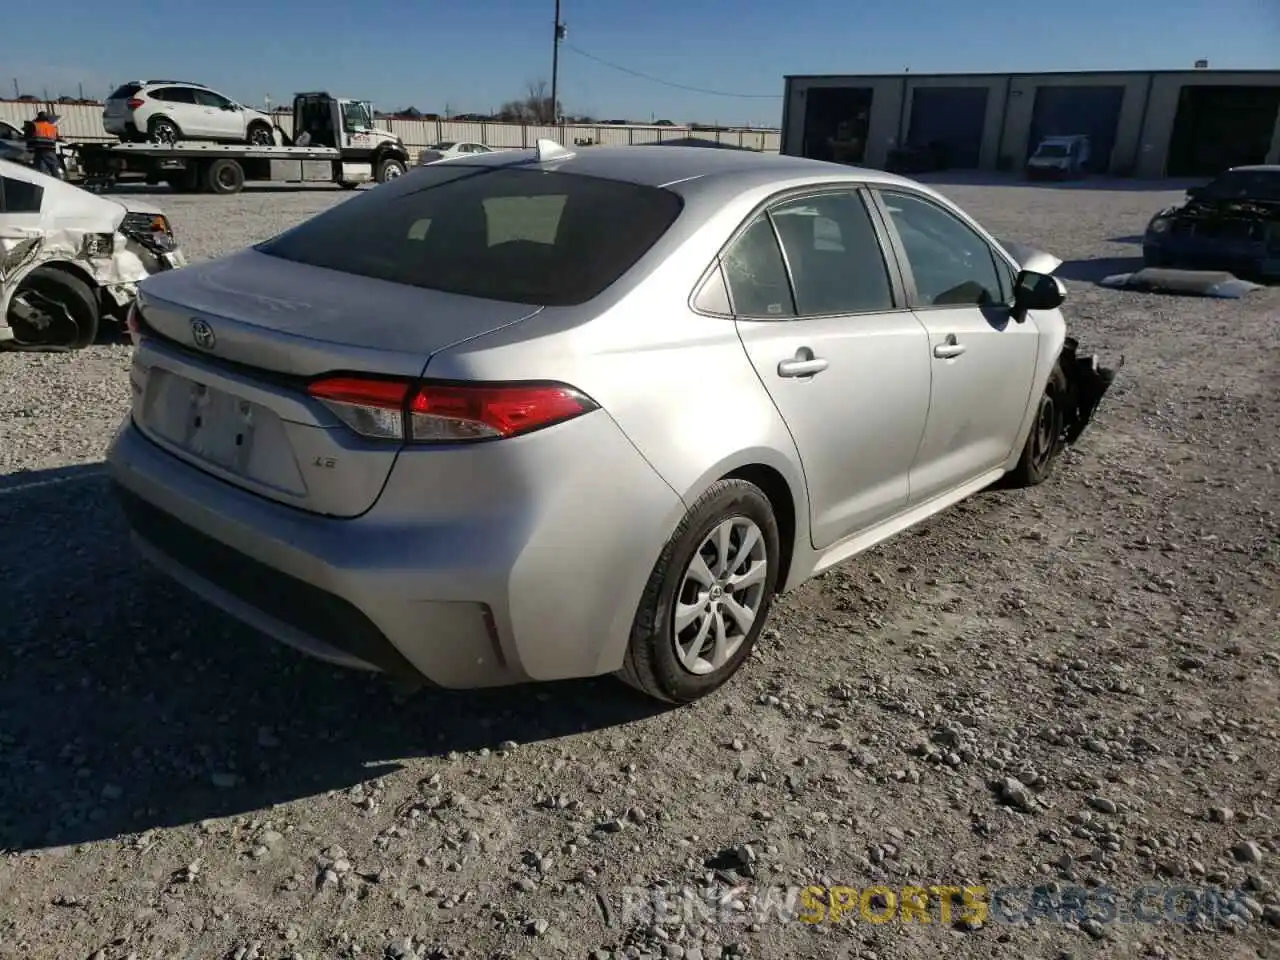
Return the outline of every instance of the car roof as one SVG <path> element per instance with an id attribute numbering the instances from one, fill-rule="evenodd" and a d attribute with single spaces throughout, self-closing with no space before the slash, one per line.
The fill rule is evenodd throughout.
<path id="1" fill-rule="evenodd" d="M 1231 167 L 1228 172 L 1253 172 L 1280 173 L 1280 164 L 1255 164 L 1253 165 L 1247 165 Z"/>
<path id="2" fill-rule="evenodd" d="M 742 149 L 652 144 L 632 146 L 593 146 L 579 149 L 568 158 L 546 160 L 546 169 L 629 182 L 646 186 L 689 186 L 695 181 L 713 179 L 722 188 L 729 180 L 740 180 L 744 186 L 769 179 L 826 181 L 845 180 L 915 187 L 919 185 L 905 178 L 875 169 Z M 537 158 L 533 148 L 475 155 L 459 164 L 493 166 L 526 165 Z"/>

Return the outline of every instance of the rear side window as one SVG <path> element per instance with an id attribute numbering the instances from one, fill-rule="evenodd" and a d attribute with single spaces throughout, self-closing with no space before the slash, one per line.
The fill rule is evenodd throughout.
<path id="1" fill-rule="evenodd" d="M 127 83 L 117 88 L 108 98 L 113 100 L 118 99 L 126 99 L 131 98 L 142 89 L 141 85 L 136 83 Z"/>
<path id="2" fill-rule="evenodd" d="M 888 271 L 879 240 L 863 200 L 855 193 L 840 193 L 790 201 L 773 208 L 771 214 L 790 267 L 798 315 L 817 316 L 893 310 L 895 305 Z"/>
<path id="3" fill-rule="evenodd" d="M 152 90 L 149 95 L 150 99 L 165 102 L 196 105 L 195 91 L 189 88 L 177 87 L 166 87 Z"/>
<path id="4" fill-rule="evenodd" d="M 362 276 L 468 296 L 536 305 L 563 306 L 582 304 L 604 291 L 643 256 L 679 216 L 683 202 L 672 191 L 606 179 L 531 169 L 475 167 L 453 164 L 420 169 L 346 202 L 256 247 L 261 252 L 291 261 Z"/>

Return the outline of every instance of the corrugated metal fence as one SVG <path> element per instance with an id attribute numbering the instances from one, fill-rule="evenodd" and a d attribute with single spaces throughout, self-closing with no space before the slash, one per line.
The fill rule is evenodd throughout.
<path id="1" fill-rule="evenodd" d="M 495 148 L 520 148 L 532 146 L 539 137 L 553 139 L 565 144 L 634 145 L 695 139 L 766 152 L 779 152 L 781 135 L 775 131 L 744 130 L 716 131 L 693 130 L 685 127 L 597 125 L 540 126 L 514 123 L 379 119 L 377 123 L 392 130 L 413 151 L 444 141 L 480 142 Z M 94 104 L 48 104 L 0 100 L 0 118 L 18 126 L 35 115 L 39 109 L 46 108 L 60 116 L 59 127 L 64 138 L 74 141 L 113 141 L 101 124 L 102 106 Z M 277 124 L 292 136 L 292 118 L 288 113 L 275 114 Z"/>

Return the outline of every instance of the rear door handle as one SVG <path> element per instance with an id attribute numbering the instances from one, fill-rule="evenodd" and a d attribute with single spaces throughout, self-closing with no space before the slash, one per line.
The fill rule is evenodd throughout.
<path id="1" fill-rule="evenodd" d="M 810 353 L 808 357 L 797 356 L 796 358 L 782 361 L 778 364 L 777 372 L 780 377 L 804 377 L 813 375 L 827 369 L 828 363 L 827 359 L 814 357 Z"/>
<path id="2" fill-rule="evenodd" d="M 933 350 L 933 354 L 935 358 L 944 359 L 950 359 L 958 357 L 964 353 L 966 349 L 965 345 L 958 343 L 955 334 L 948 334 L 943 343 L 936 345 Z"/>

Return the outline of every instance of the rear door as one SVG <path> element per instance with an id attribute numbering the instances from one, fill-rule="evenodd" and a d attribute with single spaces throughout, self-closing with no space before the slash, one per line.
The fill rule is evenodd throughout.
<path id="1" fill-rule="evenodd" d="M 958 487 L 1002 465 L 1010 455 L 1028 405 L 1035 374 L 1039 335 L 1033 316 L 1018 324 L 1011 317 L 1014 268 L 972 227 L 932 198 L 908 189 L 882 189 L 875 192 L 893 235 L 913 311 L 928 332 L 932 392 L 927 426 L 911 476 L 911 502 L 920 503 Z"/>
<path id="2" fill-rule="evenodd" d="M 756 217 L 726 252 L 722 262 L 740 338 L 761 381 L 787 425 L 799 451 L 809 495 L 812 545 L 819 550 L 887 519 L 907 507 L 910 472 L 925 425 L 930 395 L 928 345 L 924 327 L 907 305 L 898 277 L 884 254 L 885 234 L 860 191 L 849 187 L 781 201 Z"/>
<path id="3" fill-rule="evenodd" d="M 195 138 L 208 138 L 216 135 L 215 128 L 211 123 L 208 110 L 198 105 L 195 92 L 191 87 L 170 86 L 155 88 L 145 95 L 151 103 L 153 112 L 168 117 L 177 125 L 184 136 Z"/>

